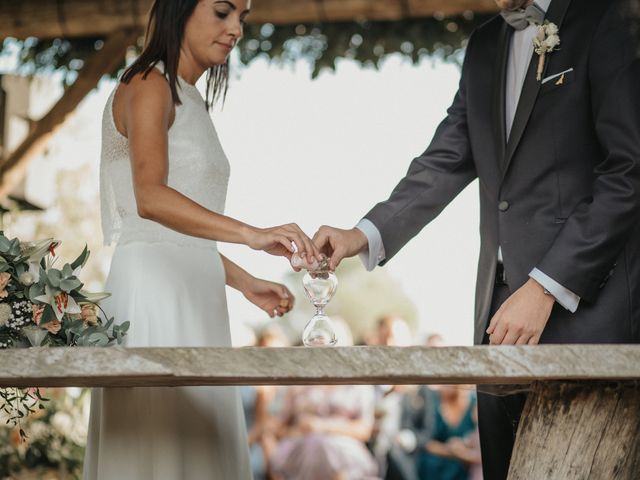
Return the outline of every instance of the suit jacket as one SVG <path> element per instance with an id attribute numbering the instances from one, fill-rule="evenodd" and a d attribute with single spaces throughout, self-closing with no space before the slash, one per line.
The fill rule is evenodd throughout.
<path id="1" fill-rule="evenodd" d="M 560 27 L 561 49 L 548 55 L 544 77 L 574 68 L 561 81 L 554 80 L 543 84 L 536 79 L 538 56 L 534 52 L 508 142 L 505 131 L 505 88 L 508 51 L 513 30 L 499 15 L 477 29 L 469 40 L 458 91 L 445 119 L 438 128 L 428 149 L 415 160 L 388 200 L 379 204 L 365 216 L 381 231 L 387 262 L 473 180 L 479 178 L 481 245 L 476 288 L 475 343 L 483 342 L 493 290 L 498 247 L 502 247 L 507 282 L 512 293 L 523 285 L 534 266 L 582 298 L 575 315 L 556 304 L 540 342 L 552 343 L 624 343 L 640 341 L 640 93 L 640 69 L 637 46 L 631 34 L 629 0 L 553 0 L 546 17 Z"/>

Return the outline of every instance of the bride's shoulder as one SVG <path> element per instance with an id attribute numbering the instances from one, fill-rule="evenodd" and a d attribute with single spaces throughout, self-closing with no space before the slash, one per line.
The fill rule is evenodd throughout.
<path id="1" fill-rule="evenodd" d="M 141 118 L 149 118 L 162 119 L 167 122 L 169 127 L 173 122 L 175 111 L 170 88 L 163 74 L 154 68 L 147 73 L 138 73 L 132 76 L 126 81 L 121 81 L 115 91 L 112 110 L 115 124 L 118 129 L 126 137 L 130 120 L 136 122 Z"/>
<path id="2" fill-rule="evenodd" d="M 155 99 L 161 101 L 171 101 L 171 90 L 167 80 L 164 75 L 155 68 L 147 72 L 141 72 L 134 75 L 126 82 L 121 81 L 118 88 L 125 96 L 129 96 L 133 99 Z"/>

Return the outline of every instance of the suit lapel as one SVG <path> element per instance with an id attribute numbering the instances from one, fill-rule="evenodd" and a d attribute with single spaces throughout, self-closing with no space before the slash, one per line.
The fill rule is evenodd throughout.
<path id="1" fill-rule="evenodd" d="M 507 144 L 504 162 L 503 177 L 504 178 L 523 135 L 537 99 L 541 84 L 536 78 L 536 74 L 538 59 L 538 55 L 534 52 L 531 62 L 528 69 L 515 116 L 510 136 Z M 571 0 L 553 0 L 547 13 L 546 19 L 556 24 L 560 29 Z M 548 57 L 545 67 L 545 73 L 549 62 Z M 562 38 L 562 30 L 560 35 Z"/>
<path id="2" fill-rule="evenodd" d="M 496 57 L 496 63 L 495 70 L 497 77 L 497 86 L 494 90 L 493 107 L 494 107 L 493 120 L 494 139 L 498 158 L 498 166 L 501 171 L 505 161 L 507 140 L 506 137 L 506 88 L 507 72 L 511 40 L 514 30 L 505 21 L 501 29 L 498 46 L 498 54 Z"/>

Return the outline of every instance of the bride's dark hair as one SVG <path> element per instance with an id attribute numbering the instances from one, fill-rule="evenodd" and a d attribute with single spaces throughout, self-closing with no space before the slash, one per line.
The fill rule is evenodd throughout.
<path id="1" fill-rule="evenodd" d="M 174 104 L 180 105 L 181 101 L 178 94 L 177 73 L 181 47 L 186 23 L 191 16 L 199 0 L 155 0 L 150 11 L 143 52 L 135 62 L 126 69 L 121 79 L 122 83 L 129 83 L 136 75 L 142 73 L 144 79 L 159 61 L 163 61 Z M 225 98 L 228 87 L 228 76 L 229 68 L 228 61 L 224 64 L 214 66 L 208 70 L 206 84 L 206 100 L 207 108 L 211 108 L 219 97 Z"/>

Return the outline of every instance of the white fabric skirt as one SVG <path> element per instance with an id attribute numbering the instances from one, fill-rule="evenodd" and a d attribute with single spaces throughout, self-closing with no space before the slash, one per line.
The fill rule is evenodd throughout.
<path id="1" fill-rule="evenodd" d="M 164 387 L 160 388 L 114 388 L 93 390 L 88 440 L 84 469 L 84 480 L 119 480 L 123 479 L 176 480 L 243 480 L 251 478 L 245 423 L 239 393 L 236 387 Z M 118 246 L 115 250 L 106 287 L 113 295 L 103 303 L 103 309 L 119 323 L 129 320 L 131 325 L 125 344 L 132 347 L 232 346 L 225 292 L 225 274 L 221 259 L 214 245 L 210 248 L 196 248 L 167 243 L 147 243 L 137 242 Z"/>

